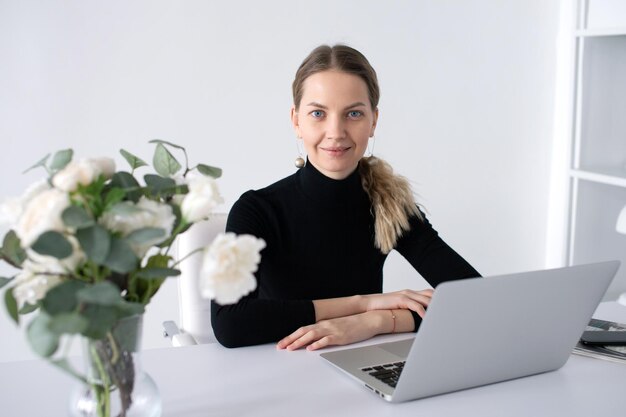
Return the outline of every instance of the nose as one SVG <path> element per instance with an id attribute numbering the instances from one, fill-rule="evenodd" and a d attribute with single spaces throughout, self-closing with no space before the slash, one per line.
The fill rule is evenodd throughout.
<path id="1" fill-rule="evenodd" d="M 345 120 L 340 116 L 334 116 L 328 117 L 327 122 L 327 126 L 326 135 L 328 139 L 340 139 L 344 138 L 346 134 L 345 127 Z"/>

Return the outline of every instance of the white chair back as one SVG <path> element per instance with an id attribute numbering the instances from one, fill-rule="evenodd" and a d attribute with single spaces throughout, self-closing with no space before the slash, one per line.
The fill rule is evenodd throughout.
<path id="1" fill-rule="evenodd" d="M 198 343 L 211 343 L 216 341 L 211 324 L 211 301 L 200 297 L 198 280 L 202 262 L 202 253 L 198 253 L 183 261 L 178 265 L 181 272 L 178 282 L 180 318 L 180 324 L 183 331 L 192 335 Z M 213 213 L 209 220 L 194 224 L 190 229 L 178 237 L 178 251 L 180 259 L 196 249 L 209 246 L 217 235 L 225 230 L 227 214 L 223 213 Z"/>

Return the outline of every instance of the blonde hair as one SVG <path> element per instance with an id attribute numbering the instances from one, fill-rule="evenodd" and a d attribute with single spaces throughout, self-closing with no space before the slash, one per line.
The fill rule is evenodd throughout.
<path id="1" fill-rule="evenodd" d="M 338 44 L 333 46 L 321 45 L 316 48 L 307 56 L 298 69 L 294 80 L 292 84 L 292 91 L 295 109 L 298 110 L 302 98 L 305 80 L 312 75 L 322 71 L 335 70 L 358 76 L 366 83 L 371 107 L 373 110 L 377 107 L 380 96 L 380 92 L 376 72 L 367 59 L 362 53 L 357 50 L 346 45 Z"/>
<path id="2" fill-rule="evenodd" d="M 410 230 L 409 217 L 416 216 L 423 221 L 423 216 L 416 203 L 409 183 L 407 179 L 394 173 L 390 165 L 385 161 L 373 156 L 362 158 L 359 165 L 362 185 L 369 197 L 372 204 L 373 213 L 375 217 L 375 245 L 385 254 L 389 253 L 395 246 L 398 240 L 405 232 Z"/>

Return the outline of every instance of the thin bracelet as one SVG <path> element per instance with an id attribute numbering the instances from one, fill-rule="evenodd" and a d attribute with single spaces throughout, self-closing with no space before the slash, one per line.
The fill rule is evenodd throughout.
<path id="1" fill-rule="evenodd" d="M 393 322 L 393 327 L 391 332 L 392 334 L 395 333 L 396 323 L 396 316 L 393 311 L 394 310 L 389 310 L 392 316 Z"/>

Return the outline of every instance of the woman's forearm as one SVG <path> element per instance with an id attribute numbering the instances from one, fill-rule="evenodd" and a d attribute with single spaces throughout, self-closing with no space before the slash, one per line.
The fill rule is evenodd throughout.
<path id="1" fill-rule="evenodd" d="M 433 290 L 429 289 L 421 290 L 420 291 L 408 289 L 389 293 L 378 294 L 358 295 L 347 297 L 317 300 L 313 300 L 313 304 L 315 312 L 316 322 L 324 320 L 348 316 L 362 313 L 374 310 L 413 310 L 421 316 L 425 315 L 425 309 L 429 304 L 433 294 Z"/>
<path id="2" fill-rule="evenodd" d="M 359 295 L 329 299 L 313 300 L 314 309 L 315 309 L 316 322 L 329 319 L 353 315 L 365 312 L 366 310 L 363 296 Z"/>
<path id="3" fill-rule="evenodd" d="M 315 310 L 316 322 L 336 318 L 350 316 L 367 312 L 367 304 L 364 296 L 356 295 L 356 296 L 319 300 L 313 300 Z M 411 332 L 415 327 L 415 322 L 409 310 L 399 308 L 397 309 L 385 309 L 368 311 L 371 315 L 376 317 L 377 334 Z"/>

